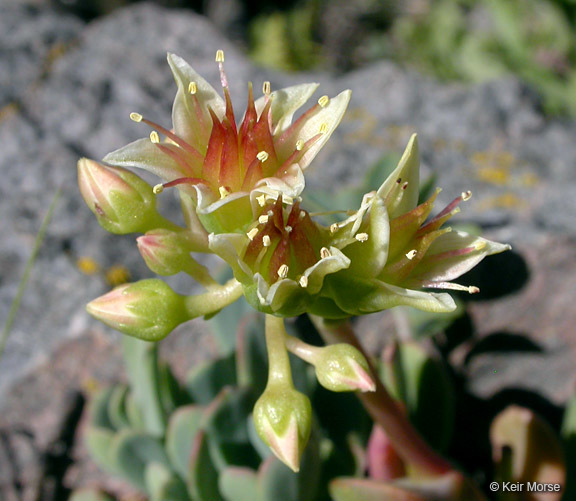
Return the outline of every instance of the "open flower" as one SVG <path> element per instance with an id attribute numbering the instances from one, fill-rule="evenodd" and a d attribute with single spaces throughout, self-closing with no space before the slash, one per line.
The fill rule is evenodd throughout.
<path id="1" fill-rule="evenodd" d="M 154 128 L 149 138 L 138 140 L 107 155 L 103 160 L 114 166 L 143 168 L 159 176 L 164 182 L 163 187 L 178 186 L 182 192 L 192 196 L 201 222 L 208 231 L 218 233 L 238 230 L 252 221 L 251 201 L 264 194 L 272 195 L 280 192 L 293 197 L 299 196 L 304 187 L 304 178 L 302 173 L 326 142 L 341 120 L 350 98 L 350 91 L 344 91 L 334 98 L 323 96 L 292 124 L 293 114 L 307 101 L 317 88 L 317 84 L 302 84 L 271 92 L 270 83 L 266 81 L 263 86 L 264 95 L 255 101 L 251 84 L 248 89 L 248 105 L 242 121 L 237 124 L 229 92 L 228 81 L 223 69 L 224 54 L 219 50 L 215 58 L 219 65 L 224 96 L 223 100 L 212 86 L 181 58 L 173 54 L 168 54 L 168 60 L 178 87 L 172 114 L 174 130 L 169 130 L 135 113 L 130 115 L 135 122 L 143 122 Z"/>

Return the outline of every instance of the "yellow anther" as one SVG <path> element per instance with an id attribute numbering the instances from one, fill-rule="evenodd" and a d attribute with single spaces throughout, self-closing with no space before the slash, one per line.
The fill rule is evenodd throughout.
<path id="1" fill-rule="evenodd" d="M 467 201 L 472 197 L 472 193 L 469 189 L 468 191 L 462 193 L 461 196 L 463 201 Z"/>
<path id="2" fill-rule="evenodd" d="M 306 214 L 306 212 L 302 210 L 301 210 L 299 214 L 299 219 L 302 220 L 305 218 Z"/>
<path id="3" fill-rule="evenodd" d="M 219 189 L 220 199 L 223 199 L 230 194 L 230 191 L 224 186 L 220 186 Z"/>
<path id="4" fill-rule="evenodd" d="M 469 288 L 468 286 L 468 292 L 471 294 L 475 294 L 480 292 L 480 289 L 478 287 L 474 286 L 470 286 Z"/>
<path id="5" fill-rule="evenodd" d="M 89 257 L 81 257 L 77 259 L 76 264 L 77 268 L 83 273 L 87 275 L 92 275 L 97 273 L 100 269 L 99 264 L 93 259 Z"/>
<path id="6" fill-rule="evenodd" d="M 216 53 L 215 61 L 219 63 L 223 63 L 225 59 L 223 50 L 219 49 Z"/>
<path id="7" fill-rule="evenodd" d="M 163 192 L 164 188 L 163 184 L 156 184 L 153 188 L 153 192 L 156 196 L 157 195 Z"/>
<path id="8" fill-rule="evenodd" d="M 265 151 L 260 151 L 256 156 L 258 160 L 259 160 L 263 163 L 267 161 L 269 157 L 269 154 Z"/>
<path id="9" fill-rule="evenodd" d="M 333 223 L 330 227 L 330 232 L 331 234 L 335 234 L 339 229 L 339 225 L 337 223 Z"/>
<path id="10" fill-rule="evenodd" d="M 294 202 L 293 196 L 292 198 L 291 196 L 284 194 L 282 194 L 282 202 L 288 205 L 292 205 Z"/>
<path id="11" fill-rule="evenodd" d="M 299 283 L 302 288 L 306 288 L 308 285 L 308 277 L 304 275 L 300 277 L 299 282 Z"/>
<path id="12" fill-rule="evenodd" d="M 150 139 L 152 143 L 157 144 L 160 142 L 160 139 L 159 135 L 157 131 L 152 131 L 150 134 Z"/>
<path id="13" fill-rule="evenodd" d="M 359 233 L 355 235 L 355 239 L 360 242 L 365 242 L 368 240 L 369 236 L 367 233 Z"/>
<path id="14" fill-rule="evenodd" d="M 296 149 L 297 151 L 301 151 L 303 149 L 304 145 L 304 141 L 301 139 L 300 139 L 296 141 Z"/>
<path id="15" fill-rule="evenodd" d="M 135 122 L 137 122 L 137 123 L 142 121 L 143 117 L 141 114 L 135 112 L 131 112 L 133 113 L 130 113 L 130 119 Z"/>
<path id="16" fill-rule="evenodd" d="M 321 134 L 326 134 L 328 131 L 328 124 L 326 123 L 322 123 L 320 127 L 319 132 Z"/>
<path id="17" fill-rule="evenodd" d="M 318 99 L 318 104 L 323 108 L 327 106 L 330 100 L 330 98 L 326 95 L 323 96 Z"/>
<path id="18" fill-rule="evenodd" d="M 188 88 L 188 92 L 193 95 L 197 93 L 197 84 L 195 81 L 191 81 L 189 84 Z"/>
<path id="19" fill-rule="evenodd" d="M 418 250 L 414 249 L 410 251 L 405 255 L 407 259 L 412 260 L 417 255 L 417 251 Z"/>
<path id="20" fill-rule="evenodd" d="M 269 236 L 268 235 L 264 235 L 263 238 L 263 246 L 265 247 L 269 247 L 271 244 L 271 240 Z"/>
<path id="21" fill-rule="evenodd" d="M 256 198 L 256 199 L 258 203 L 261 207 L 264 207 L 266 203 L 266 196 L 267 195 L 263 194 L 257 197 Z"/>
<path id="22" fill-rule="evenodd" d="M 292 226 L 287 225 L 285 228 L 286 232 L 288 233 L 292 232 L 293 229 Z"/>
<path id="23" fill-rule="evenodd" d="M 476 242 L 474 246 L 476 250 L 481 251 L 479 250 L 483 250 L 486 246 L 486 241 L 482 240 L 477 242 Z"/>
<path id="24" fill-rule="evenodd" d="M 332 255 L 329 249 L 325 247 L 322 247 L 320 251 L 321 258 L 325 259 L 326 258 L 331 257 Z"/>
<path id="25" fill-rule="evenodd" d="M 259 216 L 258 220 L 260 224 L 266 224 L 268 222 L 269 218 L 269 216 L 267 215 L 262 215 L 260 216 Z"/>
<path id="26" fill-rule="evenodd" d="M 278 270 L 278 274 L 279 278 L 284 279 L 288 276 L 289 268 L 286 264 L 282 264 L 279 268 Z"/>
<path id="27" fill-rule="evenodd" d="M 252 228 L 247 234 L 248 238 L 252 241 L 258 233 L 259 232 L 258 228 Z"/>
<path id="28" fill-rule="evenodd" d="M 265 81 L 264 83 L 263 81 L 262 91 L 264 95 L 270 95 L 271 91 L 271 85 L 270 81 Z"/>

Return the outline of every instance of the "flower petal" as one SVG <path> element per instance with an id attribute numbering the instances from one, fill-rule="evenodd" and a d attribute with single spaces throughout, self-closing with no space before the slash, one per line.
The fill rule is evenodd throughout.
<path id="1" fill-rule="evenodd" d="M 417 135 L 413 133 L 397 167 L 389 176 L 376 193 L 386 200 L 390 218 L 391 220 L 414 209 L 417 206 L 419 194 L 419 155 Z M 405 189 L 401 187 L 406 183 L 408 183 Z"/>
<path id="2" fill-rule="evenodd" d="M 318 87 L 319 83 L 308 83 L 288 87 L 272 92 L 269 97 L 272 101 L 271 109 L 272 119 L 272 127 L 273 135 L 281 134 L 284 130 L 290 126 L 294 113 L 304 104 L 305 104 Z M 255 101 L 255 107 L 259 117 L 266 103 L 266 96 L 263 96 Z"/>
<path id="3" fill-rule="evenodd" d="M 217 234 L 211 233 L 208 237 L 209 247 L 212 251 L 229 264 L 233 271 L 235 278 L 243 284 L 248 284 L 252 282 L 252 273 L 239 256 L 243 254 L 245 248 L 248 243 L 248 239 L 245 235 L 237 233 L 229 234 Z"/>
<path id="4" fill-rule="evenodd" d="M 350 259 L 338 249 L 331 246 L 329 250 L 331 255 L 325 258 L 320 259 L 316 264 L 306 270 L 303 275 L 308 278 L 306 290 L 309 294 L 318 294 L 322 288 L 324 280 L 326 276 L 347 268 L 350 266 Z"/>
<path id="5" fill-rule="evenodd" d="M 176 179 L 188 176 L 189 174 L 184 168 L 169 155 L 160 150 L 156 145 L 146 138 L 135 141 L 108 154 L 104 157 L 103 161 L 109 164 L 120 167 L 135 167 L 143 169 L 156 175 L 166 182 Z"/>
<path id="6" fill-rule="evenodd" d="M 190 66 L 186 61 L 174 54 L 168 52 L 167 59 L 178 87 L 178 89 L 173 106 L 172 117 L 174 130 L 177 135 L 185 140 L 199 151 L 204 153 L 210 132 L 212 123 L 208 109 L 209 106 L 221 120 L 225 114 L 225 104 L 222 98 L 211 85 Z M 195 88 L 195 94 L 189 92 L 191 83 Z"/>
<path id="7" fill-rule="evenodd" d="M 297 140 L 301 140 L 305 143 L 309 140 L 319 135 L 318 139 L 310 146 L 299 162 L 302 169 L 306 168 L 324 145 L 341 121 L 350 100 L 351 94 L 351 90 L 346 90 L 330 100 L 324 107 L 318 106 L 318 109 L 308 117 L 302 117 L 298 120 L 289 128 L 285 132 L 277 145 L 278 158 L 285 159 L 289 157 L 295 149 Z"/>
<path id="8" fill-rule="evenodd" d="M 416 285 L 421 282 L 439 281 L 446 282 L 453 280 L 462 275 L 474 267 L 488 255 L 496 254 L 511 249 L 510 245 L 495 242 L 459 231 L 454 231 L 444 234 L 434 241 L 425 256 L 411 274 L 414 278 L 409 280 L 411 285 Z"/>

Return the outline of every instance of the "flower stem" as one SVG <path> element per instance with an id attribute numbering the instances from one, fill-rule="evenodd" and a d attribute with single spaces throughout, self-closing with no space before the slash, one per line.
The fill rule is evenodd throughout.
<path id="1" fill-rule="evenodd" d="M 268 385 L 275 384 L 279 384 L 286 386 L 293 387 L 290 363 L 285 343 L 286 333 L 283 318 L 272 316 L 274 315 L 266 315 L 265 327 L 267 348 L 269 364 Z"/>
<path id="2" fill-rule="evenodd" d="M 223 285 L 215 286 L 211 286 L 208 291 L 202 294 L 186 297 L 185 304 L 187 310 L 190 318 L 195 318 L 200 316 L 209 315 L 216 313 L 223 308 L 231 304 L 242 296 L 242 286 L 236 279 L 231 279 Z"/>
<path id="3" fill-rule="evenodd" d="M 372 418 L 385 430 L 394 448 L 402 458 L 405 461 L 424 474 L 433 475 L 441 475 L 454 471 L 453 467 L 427 444 L 409 421 L 404 412 L 386 390 L 363 348 L 356 337 L 349 321 L 338 323 L 328 322 L 321 318 L 311 315 L 311 319 L 326 343 L 345 342 L 357 348 L 365 357 L 368 362 L 373 380 L 376 384 L 376 391 L 356 394 L 363 405 Z"/>

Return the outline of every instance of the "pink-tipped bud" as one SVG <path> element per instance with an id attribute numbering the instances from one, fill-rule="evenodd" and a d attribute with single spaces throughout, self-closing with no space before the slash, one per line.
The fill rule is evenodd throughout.
<path id="1" fill-rule="evenodd" d="M 96 216 L 100 225 L 109 232 L 117 234 L 123 234 L 137 232 L 144 232 L 153 228 L 158 219 L 158 214 L 155 207 L 155 198 L 150 185 L 136 175 L 122 168 L 105 166 L 90 159 L 83 158 L 78 161 L 78 180 L 81 193 L 86 204 Z"/>
<path id="2" fill-rule="evenodd" d="M 155 273 L 166 276 L 175 274 L 188 269 L 194 264 L 193 260 L 190 255 L 193 249 L 188 233 L 183 231 L 179 232 L 162 229 L 158 229 L 147 232 L 145 235 L 137 238 L 137 242 L 138 248 L 148 267 Z"/>
<path id="3" fill-rule="evenodd" d="M 175 327 L 191 318 L 186 309 L 184 297 L 176 293 L 166 284 L 162 281 L 157 279 L 147 279 L 135 283 L 119 286 L 108 293 L 90 302 L 87 306 L 88 313 L 109 326 L 126 334 L 148 341 L 157 341 L 163 338 L 172 331 Z"/>
<path id="4" fill-rule="evenodd" d="M 365 358 L 357 349 L 350 345 L 343 343 L 341 344 L 329 345 L 319 350 L 312 363 L 314 364 L 317 378 L 321 385 L 330 390 L 336 392 L 351 391 L 360 391 L 364 392 L 375 391 L 376 387 L 374 382 L 370 374 L 370 370 L 367 362 Z"/>

